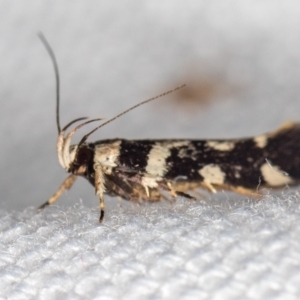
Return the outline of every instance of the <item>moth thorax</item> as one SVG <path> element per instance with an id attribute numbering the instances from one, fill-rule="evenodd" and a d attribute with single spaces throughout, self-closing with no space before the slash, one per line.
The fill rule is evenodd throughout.
<path id="1" fill-rule="evenodd" d="M 83 145 L 79 147 L 81 148 L 77 148 L 75 154 L 74 159 L 71 164 L 70 167 L 69 172 L 70 172 L 76 175 L 81 175 L 86 176 L 93 164 L 93 149 L 89 148 L 87 145 Z"/>

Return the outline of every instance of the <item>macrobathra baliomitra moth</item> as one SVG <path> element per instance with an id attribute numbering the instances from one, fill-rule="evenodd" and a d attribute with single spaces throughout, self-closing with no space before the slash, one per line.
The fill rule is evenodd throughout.
<path id="1" fill-rule="evenodd" d="M 43 204 L 40 208 L 53 203 L 58 199 L 64 190 L 70 189 L 78 176 L 86 178 L 94 187 L 100 202 L 100 222 L 104 216 L 104 194 L 119 196 L 124 199 L 134 201 L 160 201 L 168 194 L 172 197 L 181 196 L 194 199 L 189 192 L 199 188 L 203 188 L 214 193 L 218 190 L 229 190 L 248 195 L 257 195 L 260 189 L 267 187 L 276 188 L 299 183 L 300 175 L 300 123 L 288 123 L 273 132 L 253 137 L 225 140 L 189 140 L 183 139 L 139 140 L 111 139 L 92 142 L 87 142 L 87 138 L 98 129 L 140 105 L 144 104 L 181 88 L 179 87 L 158 96 L 142 102 L 132 107 L 97 127 L 83 137 L 77 145 L 71 145 L 71 140 L 75 132 L 86 124 L 100 119 L 94 119 L 85 121 L 67 133 L 67 129 L 76 122 L 86 119 L 82 118 L 74 120 L 61 129 L 59 119 L 59 80 L 57 64 L 53 52 L 44 37 L 40 34 L 41 39 L 49 52 L 54 65 L 57 83 L 57 91 L 56 112 L 58 132 L 57 151 L 59 161 L 62 167 L 70 174 L 52 197 Z"/>

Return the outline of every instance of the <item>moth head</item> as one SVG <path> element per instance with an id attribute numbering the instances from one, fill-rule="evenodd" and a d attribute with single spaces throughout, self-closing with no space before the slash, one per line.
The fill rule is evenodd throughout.
<path id="1" fill-rule="evenodd" d="M 57 144 L 57 152 L 59 161 L 61 165 L 68 173 L 72 173 L 75 175 L 86 175 L 89 167 L 93 165 L 93 147 L 85 143 L 80 143 L 77 145 L 70 145 L 72 137 L 77 130 L 88 122 L 82 123 L 76 127 L 72 130 L 65 136 L 65 131 L 70 125 L 79 120 L 83 120 L 80 118 L 69 123 L 60 133 L 58 137 Z"/>
<path id="2" fill-rule="evenodd" d="M 90 167 L 93 166 L 93 149 L 86 144 L 82 145 L 78 147 L 77 145 L 69 147 L 69 151 L 70 163 L 69 168 L 67 171 L 76 175 L 81 175 L 85 176 L 87 173 Z"/>
<path id="3" fill-rule="evenodd" d="M 77 126 L 73 129 L 65 136 L 65 132 L 70 126 L 76 122 L 86 119 L 87 118 L 79 118 L 72 121 L 63 128 L 59 133 L 57 143 L 57 153 L 60 165 L 68 172 L 72 172 L 72 170 L 77 170 L 79 173 L 78 165 L 79 167 L 80 161 L 84 163 L 90 156 L 92 149 L 84 142 L 85 136 L 81 139 L 79 144 L 75 146 L 71 146 L 71 140 L 76 131 L 83 126 L 89 123 L 100 120 L 102 119 L 93 119 L 82 123 Z M 84 171 L 80 171 L 81 174 Z"/>

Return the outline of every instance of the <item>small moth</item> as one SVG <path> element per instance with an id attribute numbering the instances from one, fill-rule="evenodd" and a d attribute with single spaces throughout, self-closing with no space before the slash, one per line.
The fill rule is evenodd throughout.
<path id="1" fill-rule="evenodd" d="M 256 196 L 260 188 L 269 187 L 276 188 L 299 183 L 300 177 L 300 123 L 287 123 L 274 132 L 260 135 L 255 137 L 225 140 L 188 140 L 184 139 L 154 140 L 137 140 L 115 139 L 102 140 L 94 142 L 87 142 L 87 138 L 98 129 L 137 107 L 179 89 L 180 87 L 140 103 L 132 107 L 100 125 L 84 136 L 77 145 L 71 145 L 72 138 L 76 131 L 87 124 L 100 119 L 86 120 L 67 133 L 66 132 L 73 124 L 86 118 L 74 119 L 61 130 L 59 119 L 59 80 L 57 63 L 52 50 L 42 34 L 38 34 L 51 57 L 55 69 L 57 94 L 56 99 L 56 118 L 58 131 L 57 152 L 60 165 L 70 174 L 62 184 L 54 195 L 43 204 L 40 209 L 55 202 L 60 197 L 64 190 L 70 189 L 78 176 L 86 178 L 94 187 L 100 202 L 100 223 L 104 217 L 104 194 L 116 196 L 133 201 L 161 201 L 167 193 L 172 197 L 182 196 L 191 199 L 195 199 L 188 192 L 202 187 L 215 194 L 218 190 L 228 190 L 247 195 Z"/>

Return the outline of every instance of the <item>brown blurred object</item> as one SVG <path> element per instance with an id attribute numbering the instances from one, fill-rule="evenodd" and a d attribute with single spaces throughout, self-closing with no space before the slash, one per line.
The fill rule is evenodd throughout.
<path id="1" fill-rule="evenodd" d="M 236 87 L 231 86 L 230 84 L 223 81 L 219 78 L 212 78 L 194 75 L 193 77 L 189 77 L 181 81 L 187 85 L 172 95 L 171 99 L 174 104 L 184 106 L 183 109 L 194 110 L 198 107 L 202 108 L 209 105 L 215 101 L 220 100 L 226 99 L 229 95 L 237 91 Z"/>

